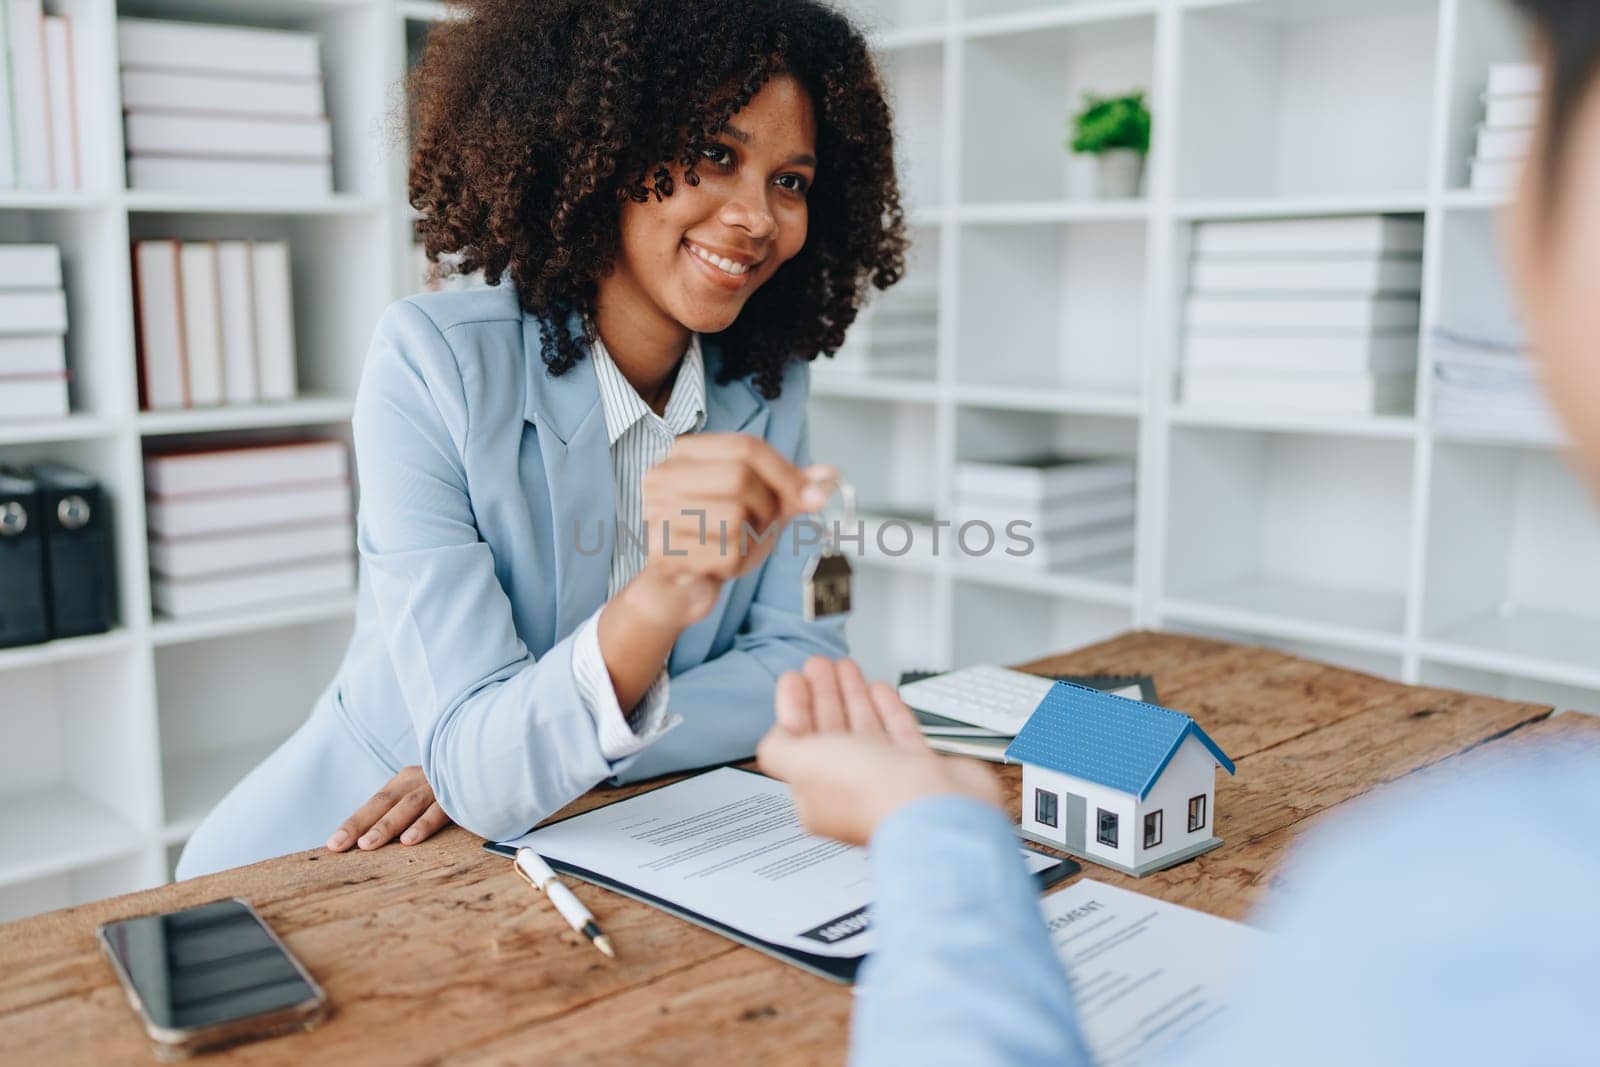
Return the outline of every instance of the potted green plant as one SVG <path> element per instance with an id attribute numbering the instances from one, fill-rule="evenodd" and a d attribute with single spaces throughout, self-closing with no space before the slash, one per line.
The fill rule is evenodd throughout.
<path id="1" fill-rule="evenodd" d="M 1097 194 L 1103 198 L 1125 198 L 1139 195 L 1151 129 L 1151 115 L 1144 102 L 1144 93 L 1140 91 L 1120 96 L 1103 97 L 1093 93 L 1085 93 L 1083 109 L 1073 117 L 1070 147 L 1075 153 L 1092 154 L 1097 158 Z"/>

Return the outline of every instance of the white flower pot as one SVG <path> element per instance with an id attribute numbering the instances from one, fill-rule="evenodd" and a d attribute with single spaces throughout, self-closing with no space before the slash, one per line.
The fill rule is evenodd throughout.
<path id="1" fill-rule="evenodd" d="M 1102 199 L 1120 199 L 1140 196 L 1146 155 L 1134 149 L 1110 149 L 1097 156 L 1096 195 Z"/>

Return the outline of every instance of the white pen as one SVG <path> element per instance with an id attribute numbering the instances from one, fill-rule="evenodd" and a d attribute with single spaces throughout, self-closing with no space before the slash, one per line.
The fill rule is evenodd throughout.
<path id="1" fill-rule="evenodd" d="M 524 847 L 517 850 L 513 866 L 527 881 L 546 894 L 573 929 L 589 938 L 596 948 L 609 958 L 615 958 L 615 952 L 609 939 L 600 929 L 593 916 L 541 857 L 530 849 Z"/>

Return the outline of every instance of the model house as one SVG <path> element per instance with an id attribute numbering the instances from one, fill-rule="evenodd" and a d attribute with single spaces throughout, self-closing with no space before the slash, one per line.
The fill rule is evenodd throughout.
<path id="1" fill-rule="evenodd" d="M 1005 753 L 1010 761 L 1023 764 L 1021 830 L 1026 837 L 1137 877 L 1170 866 L 1223 844 L 1213 833 L 1215 767 L 1235 773 L 1232 761 L 1192 718 L 1177 711 L 1060 681 L 1047 694 Z"/>

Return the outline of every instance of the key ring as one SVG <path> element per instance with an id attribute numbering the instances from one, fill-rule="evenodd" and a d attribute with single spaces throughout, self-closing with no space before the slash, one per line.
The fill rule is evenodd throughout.
<path id="1" fill-rule="evenodd" d="M 808 623 L 825 617 L 847 614 L 851 609 L 851 566 L 839 549 L 842 535 L 840 526 L 835 525 L 831 530 L 824 525 L 823 551 L 806 562 L 802 575 L 801 601 L 803 617 Z M 828 488 L 828 496 L 818 514 L 826 510 L 828 502 L 836 491 L 841 499 L 844 513 L 843 523 L 855 525 L 856 494 L 853 485 L 837 475 L 833 478 L 815 483 L 820 488 Z"/>
<path id="2" fill-rule="evenodd" d="M 813 484 L 828 491 L 828 496 L 822 508 L 813 514 L 821 516 L 827 511 L 828 505 L 836 494 L 840 498 L 842 509 L 841 523 L 830 526 L 824 521 L 823 526 L 824 541 L 823 546 L 827 554 L 839 554 L 839 533 L 841 529 L 854 527 L 856 520 L 856 490 L 852 483 L 838 476 L 829 479 L 824 479 Z"/>

